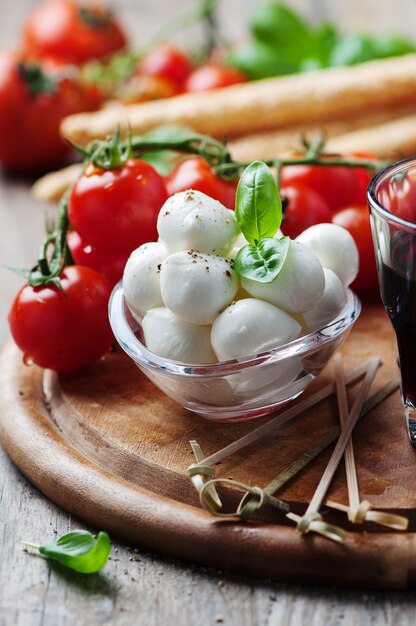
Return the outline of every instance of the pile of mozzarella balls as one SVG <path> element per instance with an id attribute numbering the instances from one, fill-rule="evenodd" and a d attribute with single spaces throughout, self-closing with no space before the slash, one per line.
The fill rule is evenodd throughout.
<path id="1" fill-rule="evenodd" d="M 134 317 L 141 322 L 146 346 L 157 355 L 181 362 L 196 364 L 212 363 L 254 355 L 285 344 L 301 336 L 318 330 L 336 318 L 346 304 L 346 289 L 356 276 L 358 269 L 358 252 L 351 235 L 342 227 L 332 224 L 320 224 L 307 229 L 295 240 L 290 241 L 289 251 L 279 274 L 273 282 L 265 284 L 239 276 L 234 269 L 234 259 L 239 249 L 247 243 L 238 228 L 234 213 L 200 191 L 188 190 L 171 196 L 160 210 L 157 225 L 160 240 L 142 245 L 131 254 L 124 271 L 123 288 L 125 299 Z"/>

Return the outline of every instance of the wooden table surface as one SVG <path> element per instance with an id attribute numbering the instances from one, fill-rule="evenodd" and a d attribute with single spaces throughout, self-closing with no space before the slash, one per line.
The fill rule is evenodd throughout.
<path id="1" fill-rule="evenodd" d="M 292 586 L 252 580 L 165 559 L 161 555 L 148 553 L 139 546 L 128 546 L 115 542 L 111 559 L 100 575 L 84 576 L 56 567 L 43 559 L 23 552 L 19 544 L 21 540 L 53 540 L 55 536 L 84 525 L 43 497 L 16 469 L 0 447 L 0 626 L 24 625 L 55 626 L 92 626 L 103 624 L 149 626 L 157 625 L 184 626 L 226 624 L 230 626 L 270 626 L 274 625 L 301 626 L 385 624 L 389 626 L 413 624 L 416 605 L 416 592 L 368 592 Z M 3 266 L 31 266 L 41 239 L 46 207 L 34 202 L 29 195 L 30 181 L 2 175 L 0 190 L 0 337 L 3 342 L 8 337 L 7 314 L 11 301 L 22 281 L 7 270 Z M 291 5 L 301 8 L 311 17 L 334 19 L 341 27 L 384 32 L 391 30 L 401 31 L 414 36 L 416 6 L 413 0 L 337 0 L 298 0 Z M 160 17 L 174 14 L 179 4 L 166 0 L 113 0 L 112 5 L 121 14 L 133 40 L 139 42 L 155 31 Z M 2 46 L 16 44 L 20 26 L 28 9 L 37 3 L 33 0 L 0 0 L 0 40 Z M 224 27 L 235 36 L 241 35 L 244 16 L 249 12 L 250 0 L 224 0 L 221 10 Z M 181 0 L 181 11 L 195 4 L 190 0 Z"/>

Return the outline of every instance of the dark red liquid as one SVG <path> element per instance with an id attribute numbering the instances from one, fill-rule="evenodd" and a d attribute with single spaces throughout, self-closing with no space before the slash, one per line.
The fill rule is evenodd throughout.
<path id="1" fill-rule="evenodd" d="M 383 264 L 379 268 L 380 287 L 382 300 L 395 330 L 397 343 L 402 382 L 402 389 L 405 400 L 416 407 L 416 239 L 407 233 L 400 233 L 391 249 L 391 262 L 395 269 Z"/>

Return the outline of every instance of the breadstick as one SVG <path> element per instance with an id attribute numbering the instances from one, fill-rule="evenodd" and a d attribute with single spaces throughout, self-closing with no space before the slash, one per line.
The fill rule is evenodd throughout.
<path id="1" fill-rule="evenodd" d="M 207 92 L 181 95 L 173 98 L 122 107 L 109 108 L 98 112 L 75 115 L 65 119 L 62 125 L 62 135 L 83 145 L 94 139 L 102 138 L 119 127 L 125 130 L 129 125 L 133 133 L 141 134 L 162 124 L 178 124 L 190 127 L 198 132 L 222 138 L 226 136 L 233 137 L 251 133 L 297 125 L 314 124 L 322 120 L 329 120 L 412 101 L 416 96 L 416 53 L 401 57 L 374 61 L 346 68 L 334 68 L 308 73 L 250 82 L 224 89 Z"/>
<path id="2" fill-rule="evenodd" d="M 34 198 L 42 202 L 58 202 L 66 190 L 78 177 L 82 171 L 83 165 L 78 163 L 69 166 L 57 171 L 46 174 L 35 182 L 31 189 L 31 192 Z"/>
<path id="3" fill-rule="evenodd" d="M 326 151 L 338 153 L 365 152 L 370 152 L 383 157 L 398 158 L 402 156 L 408 156 L 416 153 L 416 114 L 392 121 L 360 129 L 330 138 L 326 143 Z M 300 135 L 301 131 L 298 129 L 279 133 L 267 133 L 256 135 L 252 135 L 230 143 L 231 154 L 234 159 L 241 162 L 270 158 L 274 156 L 284 156 L 295 150 L 301 149 Z M 81 171 L 82 165 L 76 164 L 55 172 L 49 173 L 37 181 L 32 188 L 32 192 L 35 198 L 44 202 L 57 202 L 64 192 L 77 177 Z M 331 126 L 323 125 L 305 129 L 308 132 L 335 129 L 337 123 Z"/>
<path id="4" fill-rule="evenodd" d="M 242 136 L 231 141 L 229 145 L 232 156 L 235 160 L 245 162 L 250 160 L 271 158 L 277 155 L 282 156 L 283 154 L 296 152 L 303 149 L 301 143 L 302 136 L 310 137 L 317 133 L 322 133 L 327 139 L 350 133 L 358 129 L 364 129 L 413 114 L 416 110 L 415 103 L 407 104 L 383 109 L 379 109 L 357 116 L 350 116 L 328 122 L 323 119 L 318 123 L 313 125 L 305 125 Z"/>
<path id="5" fill-rule="evenodd" d="M 335 137 L 329 140 L 326 145 L 326 150 L 330 152 L 347 152 L 363 151 L 377 154 L 381 156 L 388 157 L 398 158 L 406 156 L 410 156 L 416 153 L 416 114 L 378 125 L 373 127 L 360 129 L 353 132 Z"/>

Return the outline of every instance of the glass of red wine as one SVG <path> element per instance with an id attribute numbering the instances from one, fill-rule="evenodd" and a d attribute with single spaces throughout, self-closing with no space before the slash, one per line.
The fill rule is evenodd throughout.
<path id="1" fill-rule="evenodd" d="M 375 176 L 368 187 L 367 196 L 370 211 L 372 232 L 382 301 L 395 330 L 399 366 L 401 371 L 401 387 L 406 423 L 410 440 L 416 447 L 416 156 L 392 165 Z"/>

